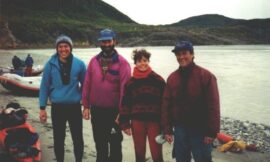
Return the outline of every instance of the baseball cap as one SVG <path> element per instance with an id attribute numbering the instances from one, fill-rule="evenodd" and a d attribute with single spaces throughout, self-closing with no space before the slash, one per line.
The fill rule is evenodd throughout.
<path id="1" fill-rule="evenodd" d="M 187 50 L 191 52 L 192 53 L 194 53 L 194 51 L 192 43 L 188 41 L 179 41 L 181 42 L 177 42 L 173 50 L 171 51 L 174 53 L 175 53 L 182 50 Z"/>
<path id="2" fill-rule="evenodd" d="M 110 40 L 115 39 L 116 35 L 115 32 L 110 29 L 104 29 L 100 31 L 98 41 Z"/>

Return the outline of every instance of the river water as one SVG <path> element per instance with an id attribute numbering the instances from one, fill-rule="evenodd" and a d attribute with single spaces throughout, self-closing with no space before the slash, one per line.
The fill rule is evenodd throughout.
<path id="1" fill-rule="evenodd" d="M 218 80 L 218 84 L 220 93 L 221 105 L 221 115 L 241 120 L 247 120 L 258 123 L 270 125 L 270 119 L 269 121 L 270 111 L 270 45 L 244 45 L 242 46 L 236 45 L 228 46 L 195 46 L 195 63 L 206 68 L 210 71 L 215 74 Z M 178 68 L 178 64 L 173 53 L 170 52 L 173 47 L 142 47 L 152 53 L 150 60 L 150 64 L 153 70 L 163 76 L 166 81 L 169 74 Z M 56 49 L 29 49 L 27 50 L 0 50 L 0 66 L 6 66 L 11 65 L 11 58 L 16 55 L 24 59 L 29 52 L 32 55 L 36 64 L 44 64 Z M 80 58 L 87 64 L 91 58 L 101 50 L 98 48 L 93 48 L 81 49 L 75 48 L 73 53 Z M 132 50 L 141 47 L 123 48 L 117 48 L 117 50 L 128 60 L 132 67 L 134 66 L 131 57 Z"/>

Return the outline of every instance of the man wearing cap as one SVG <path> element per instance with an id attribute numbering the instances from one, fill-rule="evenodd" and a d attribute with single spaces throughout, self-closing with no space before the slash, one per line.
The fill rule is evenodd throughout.
<path id="1" fill-rule="evenodd" d="M 82 158 L 84 149 L 84 144 L 82 132 L 82 112 L 80 103 L 81 99 L 82 87 L 86 70 L 85 64 L 79 59 L 75 57 L 72 53 L 72 40 L 68 36 L 62 35 L 56 39 L 56 52 L 49 60 L 46 64 L 44 68 L 42 79 L 40 87 L 39 97 L 40 109 L 40 120 L 43 124 L 47 119 L 47 114 L 45 110 L 48 98 L 50 99 L 51 103 L 51 114 L 53 130 L 54 150 L 57 162 L 64 162 L 64 151 L 65 153 L 64 145 L 66 129 L 66 122 L 68 122 L 73 142 L 75 159 L 76 162 L 82 162 Z"/>
<path id="2" fill-rule="evenodd" d="M 165 135 L 165 138 L 170 144 L 173 140 L 172 134 L 174 134 L 174 155 L 177 162 L 191 162 L 191 152 L 195 162 L 212 162 L 211 151 L 211 144 L 216 136 L 220 129 L 220 110 L 219 95 L 216 78 L 212 73 L 194 63 L 194 51 L 192 43 L 188 41 L 182 41 L 177 43 L 172 51 L 175 55 L 180 67 L 168 77 L 163 97 L 162 112 L 162 124 Z"/>
<path id="3" fill-rule="evenodd" d="M 84 83 L 83 92 L 83 107 L 84 105 L 83 115 L 84 119 L 91 119 L 92 126 L 93 130 L 93 135 L 96 147 L 97 157 L 96 162 L 122 162 L 122 149 L 121 144 L 123 137 L 120 129 L 118 123 L 118 110 L 121 103 L 122 98 L 124 90 L 124 86 L 126 82 L 130 79 L 131 75 L 131 69 L 129 63 L 116 51 L 114 47 L 116 43 L 115 34 L 111 29 L 105 29 L 100 31 L 98 40 L 101 48 L 101 52 L 92 58 L 89 63 L 86 74 Z"/>

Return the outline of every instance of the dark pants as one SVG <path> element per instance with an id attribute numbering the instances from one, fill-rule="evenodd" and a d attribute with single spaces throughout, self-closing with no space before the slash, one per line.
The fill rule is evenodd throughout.
<path id="1" fill-rule="evenodd" d="M 82 132 L 82 118 L 81 105 L 79 104 L 52 104 L 51 115 L 53 128 L 54 150 L 57 162 L 64 162 L 64 143 L 66 134 L 66 122 L 68 122 L 73 142 L 73 148 L 76 161 L 77 162 L 81 162 L 82 160 L 83 153 L 84 149 L 84 144 Z"/>
<path id="2" fill-rule="evenodd" d="M 91 119 L 93 131 L 93 135 L 96 147 L 97 157 L 96 162 L 121 162 L 122 160 L 122 148 L 121 143 L 123 139 L 123 136 L 119 127 L 115 122 L 115 120 L 118 114 L 118 109 L 116 108 L 103 108 L 92 106 L 91 109 Z"/>
<path id="3" fill-rule="evenodd" d="M 162 149 L 162 145 L 158 144 L 155 140 L 155 137 L 161 133 L 161 131 L 160 124 L 157 122 L 146 121 L 132 120 L 132 133 L 135 149 L 136 162 L 145 162 L 146 146 L 146 137 L 148 137 L 149 144 L 150 150 L 152 156 L 153 162 L 163 162 Z"/>
<path id="4" fill-rule="evenodd" d="M 211 144 L 204 144 L 203 139 L 204 141 L 204 136 L 199 133 L 190 132 L 188 129 L 180 126 L 175 126 L 174 135 L 174 151 L 176 159 L 177 162 L 191 162 L 191 155 L 192 153 L 195 162 L 211 162 L 212 158 L 211 154 L 212 148 Z"/>

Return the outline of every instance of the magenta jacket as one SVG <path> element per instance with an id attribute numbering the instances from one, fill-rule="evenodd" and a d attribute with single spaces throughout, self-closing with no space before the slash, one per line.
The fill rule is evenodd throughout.
<path id="1" fill-rule="evenodd" d="M 131 75 L 131 69 L 129 63 L 120 55 L 115 51 L 112 58 L 112 63 L 109 68 L 107 73 L 103 75 L 102 70 L 100 63 L 101 53 L 92 58 L 88 66 L 84 82 L 82 98 L 83 106 L 87 108 L 94 106 L 105 108 L 119 108 L 122 98 L 124 90 L 124 86 L 126 82 L 130 79 Z"/>

